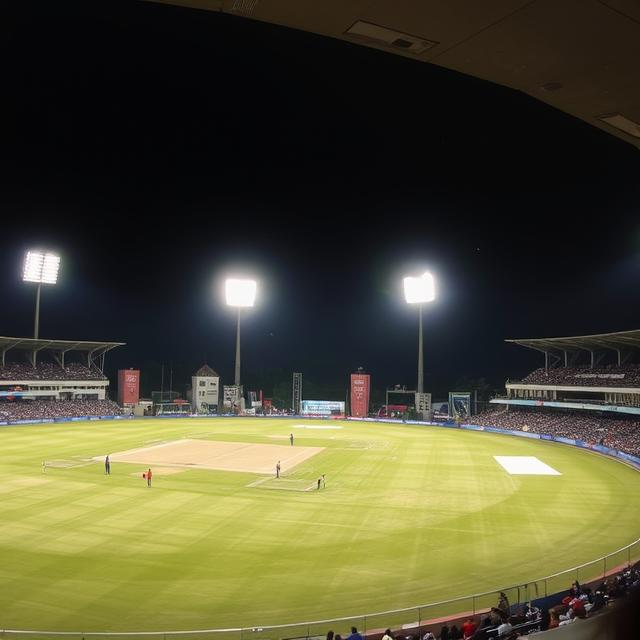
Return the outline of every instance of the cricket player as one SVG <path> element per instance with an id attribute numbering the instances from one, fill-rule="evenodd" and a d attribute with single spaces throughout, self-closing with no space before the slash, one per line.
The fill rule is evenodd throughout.
<path id="1" fill-rule="evenodd" d="M 281 467 L 280 461 L 278 461 L 276 467 L 276 478 L 278 478 L 280 477 L 280 473 Z"/>
<path id="2" fill-rule="evenodd" d="M 152 473 L 151 469 L 149 468 L 145 475 L 144 473 L 142 477 L 146 477 L 148 487 L 151 487 Z"/>
<path id="3" fill-rule="evenodd" d="M 106 475 L 110 475 L 110 462 L 109 455 L 107 455 L 105 459 L 105 473 Z"/>
<path id="4" fill-rule="evenodd" d="M 290 433 L 290 443 L 292 447 L 294 443 L 294 437 L 293 433 Z"/>

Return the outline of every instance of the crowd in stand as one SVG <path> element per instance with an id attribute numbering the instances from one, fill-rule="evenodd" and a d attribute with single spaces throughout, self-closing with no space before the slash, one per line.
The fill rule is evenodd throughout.
<path id="1" fill-rule="evenodd" d="M 622 419 L 618 416 L 595 415 L 585 412 L 577 412 L 514 408 L 504 409 L 486 411 L 472 417 L 471 421 L 475 424 L 483 426 L 491 426 L 511 430 L 522 430 L 579 440 L 594 444 L 599 444 L 640 457 L 640 419 Z"/>
<path id="2" fill-rule="evenodd" d="M 543 631 L 571 624 L 580 619 L 587 618 L 605 607 L 608 603 L 640 590 L 640 574 L 639 565 L 637 564 L 609 577 L 593 589 L 587 586 L 582 586 L 576 581 L 557 604 L 547 609 L 542 609 L 529 603 L 518 606 L 511 606 L 505 593 L 500 593 L 497 605 L 481 616 L 469 616 L 461 623 L 449 625 L 445 624 L 439 629 L 423 630 L 420 635 L 406 635 L 406 631 L 400 630 L 396 634 L 390 629 L 386 629 L 381 640 L 515 640 L 534 631 Z M 364 640 L 354 626 L 346 640 Z M 327 634 L 327 640 L 342 640 L 341 636 L 331 631 Z"/>
<path id="3" fill-rule="evenodd" d="M 0 403 L 0 420 L 4 421 L 11 420 L 32 420 L 50 418 L 57 418 L 87 416 L 104 416 L 119 415 L 123 412 L 116 403 L 110 400 L 83 400 L 75 399 L 73 400 L 54 401 L 46 400 L 22 401 L 4 401 Z"/>
<path id="4" fill-rule="evenodd" d="M 523 383 L 574 386 L 640 387 L 640 365 L 630 364 L 629 365 L 617 366 L 612 365 L 591 368 L 590 366 L 576 367 L 539 368 L 528 375 L 522 380 Z"/>
<path id="5" fill-rule="evenodd" d="M 74 362 L 66 364 L 64 368 L 58 364 L 44 362 L 37 364 L 35 368 L 29 363 L 8 363 L 4 366 L 0 366 L 0 380 L 13 380 L 20 381 L 43 380 L 104 380 L 107 378 L 97 369 L 92 369 L 80 363 Z"/>

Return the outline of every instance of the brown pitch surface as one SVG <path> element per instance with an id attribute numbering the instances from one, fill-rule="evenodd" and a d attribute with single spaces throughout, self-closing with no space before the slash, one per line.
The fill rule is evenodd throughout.
<path id="1" fill-rule="evenodd" d="M 153 468 L 154 465 L 246 472 L 268 474 L 273 474 L 278 460 L 281 465 L 281 474 L 322 451 L 325 447 L 311 447 L 269 444 L 190 439 L 178 440 L 110 454 L 110 462 L 122 462 L 140 464 Z M 95 461 L 103 461 L 105 457 L 95 457 Z"/>

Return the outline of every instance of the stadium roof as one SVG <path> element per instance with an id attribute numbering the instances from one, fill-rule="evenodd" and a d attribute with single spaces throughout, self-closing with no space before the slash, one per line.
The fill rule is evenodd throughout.
<path id="1" fill-rule="evenodd" d="M 631 0 L 574 0 L 570 2 L 531 0 L 467 0 L 428 2 L 401 0 L 380 0 L 365 3 L 330 0 L 315 3 L 296 0 L 150 0 L 156 2 L 227 13 L 310 32 L 377 49 L 412 59 L 437 65 L 515 89 L 618 137 L 640 148 L 640 85 L 637 81 L 637 63 L 640 58 L 640 4 Z M 397 100 L 418 99 L 418 94 L 409 91 Z M 469 115 L 473 119 L 473 108 L 470 104 Z"/>
<path id="2" fill-rule="evenodd" d="M 40 339 L 13 337 L 0 336 L 0 350 L 3 354 L 12 349 L 16 349 L 24 351 L 36 352 L 45 349 L 62 352 L 71 351 L 77 351 L 90 353 L 94 356 L 99 356 L 114 348 L 126 344 L 119 342 L 77 341 Z"/>
<path id="3" fill-rule="evenodd" d="M 544 352 L 561 351 L 565 352 L 586 351 L 597 351 L 608 350 L 621 351 L 640 348 L 640 330 L 629 331 L 582 336 L 532 339 L 509 339 L 505 341 L 529 348 Z"/>

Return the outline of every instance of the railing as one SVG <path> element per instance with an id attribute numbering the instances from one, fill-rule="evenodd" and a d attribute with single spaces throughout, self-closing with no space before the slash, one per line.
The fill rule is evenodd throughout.
<path id="1" fill-rule="evenodd" d="M 444 623 L 443 618 L 479 614 L 496 606 L 501 592 L 505 593 L 512 605 L 533 601 L 567 591 L 574 579 L 583 584 L 601 580 L 640 560 L 640 539 L 624 547 L 592 561 L 531 581 L 480 593 L 407 608 L 328 619 L 286 624 L 192 630 L 152 631 L 59 631 L 0 629 L 0 638 L 30 638 L 41 640 L 48 638 L 67 638 L 71 639 L 144 637 L 160 640 L 178 639 L 227 640 L 281 640 L 324 639 L 329 629 L 346 637 L 353 625 L 364 635 L 387 628 L 402 629 L 405 634 L 422 636 L 425 627 L 438 628 Z"/>

